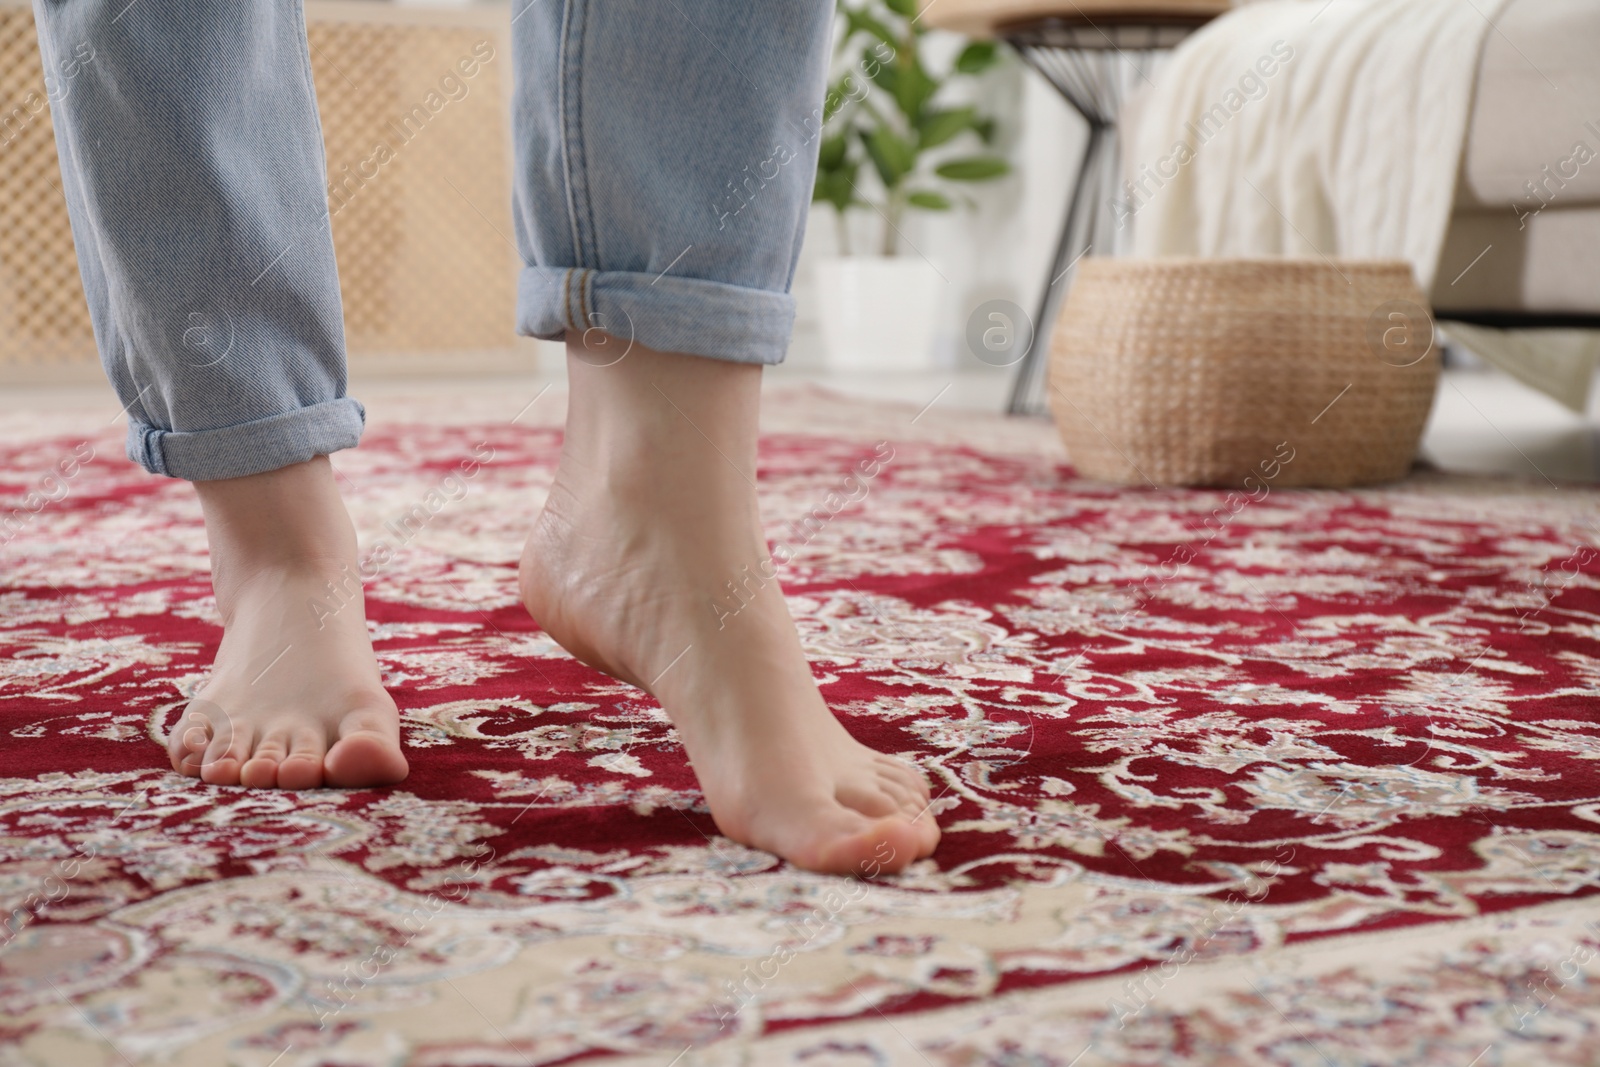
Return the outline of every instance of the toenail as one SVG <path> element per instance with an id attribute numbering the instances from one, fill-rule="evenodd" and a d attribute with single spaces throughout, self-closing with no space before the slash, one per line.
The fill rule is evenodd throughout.
<path id="1" fill-rule="evenodd" d="M 209 741 L 209 737 L 203 727 L 196 725 L 188 728 L 182 736 L 182 741 L 185 748 L 192 751 L 203 749 Z"/>

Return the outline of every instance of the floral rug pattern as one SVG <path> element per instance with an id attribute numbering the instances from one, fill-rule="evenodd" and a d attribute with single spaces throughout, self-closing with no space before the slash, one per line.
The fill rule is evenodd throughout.
<path id="1" fill-rule="evenodd" d="M 856 735 L 927 770 L 945 837 L 936 856 L 870 884 L 808 875 L 718 836 L 667 720 L 650 698 L 579 665 L 536 629 L 516 600 L 515 559 L 559 452 L 559 400 L 460 403 L 442 421 L 402 402 L 336 463 L 362 539 L 369 615 L 385 677 L 401 706 L 413 776 L 391 791 L 240 792 L 170 774 L 159 746 L 219 640 L 193 494 L 128 466 L 104 420 L 43 414 L 0 435 L 0 645 L 0 1065 L 145 1063 L 258 1065 L 697 1064 L 1582 1064 L 1600 1040 L 1600 569 L 1594 489 L 1419 473 L 1398 486 L 1347 492 L 1130 490 L 1076 480 L 1048 425 L 867 405 L 804 391 L 771 398 L 759 475 L 778 573 L 829 704 Z M 735 626 L 741 575 L 707 598 Z"/>

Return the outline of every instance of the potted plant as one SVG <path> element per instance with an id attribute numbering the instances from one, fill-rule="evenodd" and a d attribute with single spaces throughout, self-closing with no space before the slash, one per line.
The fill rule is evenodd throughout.
<path id="1" fill-rule="evenodd" d="M 974 106 L 946 104 L 944 90 L 956 80 L 981 74 L 999 61 L 994 41 L 967 43 L 941 77 L 929 70 L 916 0 L 839 0 L 840 33 L 837 71 L 826 94 L 813 202 L 829 203 L 835 211 L 840 255 L 819 261 L 815 275 L 822 332 L 829 362 L 857 369 L 907 369 L 926 366 L 930 360 L 942 277 L 920 253 L 903 254 L 902 220 L 910 210 L 949 211 L 958 200 L 973 202 L 958 191 L 962 183 L 988 181 L 1009 173 L 1009 164 L 991 150 L 996 122 Z M 850 239 L 849 213 L 864 210 L 874 213 L 882 235 L 875 253 L 857 254 Z"/>

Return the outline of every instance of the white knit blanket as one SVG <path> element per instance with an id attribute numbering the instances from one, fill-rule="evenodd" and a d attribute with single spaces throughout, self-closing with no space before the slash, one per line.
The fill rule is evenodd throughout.
<path id="1" fill-rule="evenodd" d="M 1422 291 L 1431 291 L 1450 218 L 1482 45 L 1507 0 L 1259 0 L 1241 5 L 1182 42 L 1154 83 L 1132 100 L 1123 117 L 1125 183 L 1111 206 L 1120 230 L 1132 222 L 1134 255 L 1279 256 L 1402 259 L 1410 262 Z M 1513 331 L 1446 325 L 1453 338 L 1497 366 L 1576 411 L 1583 411 L 1600 354 L 1600 331 Z"/>
<path id="2" fill-rule="evenodd" d="M 1116 214 L 1134 219 L 1134 252 L 1139 255 L 1267 256 L 1276 255 L 1406 259 L 1425 292 L 1431 286 L 1448 224 L 1482 43 L 1505 0 L 1266 0 L 1237 8 L 1185 40 L 1134 110 L 1133 128 L 1126 129 L 1127 180 Z"/>

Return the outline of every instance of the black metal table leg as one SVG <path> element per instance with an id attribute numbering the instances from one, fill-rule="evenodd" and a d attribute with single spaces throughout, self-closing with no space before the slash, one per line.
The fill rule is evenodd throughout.
<path id="1" fill-rule="evenodd" d="M 1048 359 L 1050 326 L 1054 321 L 1060 298 L 1066 288 L 1066 278 L 1077 259 L 1091 250 L 1091 243 L 1084 239 L 1087 217 L 1082 208 L 1090 192 L 1092 169 L 1097 164 L 1105 133 L 1103 125 L 1091 124 L 1052 261 L 1050 276 L 1041 293 L 1033 319 L 1033 333 L 1013 382 L 1007 409 L 1008 414 L 1038 414 L 1039 398 L 1044 389 Z"/>
<path id="2" fill-rule="evenodd" d="M 1135 80 L 1147 81 L 1159 58 L 1201 24 L 1194 21 L 1099 23 L 1049 19 L 1010 30 L 1004 36 L 1028 64 L 1045 77 L 1089 124 L 1088 138 L 1072 188 L 1049 274 L 1038 301 L 1029 348 L 1019 362 L 1007 406 L 1009 414 L 1044 414 L 1047 410 L 1048 353 L 1056 315 L 1071 282 L 1072 270 L 1081 255 L 1114 253 L 1115 234 L 1109 225 L 1109 200 L 1118 183 L 1116 115 Z"/>

